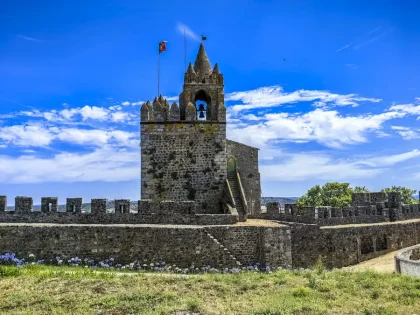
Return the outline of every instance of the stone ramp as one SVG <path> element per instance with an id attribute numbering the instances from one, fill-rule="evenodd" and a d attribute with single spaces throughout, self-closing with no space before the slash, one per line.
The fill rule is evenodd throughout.
<path id="1" fill-rule="evenodd" d="M 233 260 L 233 262 L 235 267 L 240 268 L 242 267 L 242 265 L 240 261 L 230 252 L 228 248 L 227 248 L 221 243 L 211 234 L 205 229 L 204 228 L 204 233 L 211 239 L 213 243 L 217 245 L 224 254 L 226 258 L 226 256 L 232 261 L 228 262 L 231 264 Z"/>

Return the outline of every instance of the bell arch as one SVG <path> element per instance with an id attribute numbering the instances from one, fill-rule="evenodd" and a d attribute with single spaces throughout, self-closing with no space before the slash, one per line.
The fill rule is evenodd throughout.
<path id="1" fill-rule="evenodd" d="M 211 118 L 211 99 L 209 95 L 206 91 L 201 89 L 195 93 L 194 102 L 196 108 L 197 114 L 197 120 L 210 120 Z"/>

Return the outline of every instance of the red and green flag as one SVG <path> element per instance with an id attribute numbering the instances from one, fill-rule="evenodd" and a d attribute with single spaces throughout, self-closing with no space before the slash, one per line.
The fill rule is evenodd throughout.
<path id="1" fill-rule="evenodd" d="M 166 51 L 166 42 L 168 41 L 162 41 L 160 42 L 159 43 L 159 54 L 165 51 Z"/>

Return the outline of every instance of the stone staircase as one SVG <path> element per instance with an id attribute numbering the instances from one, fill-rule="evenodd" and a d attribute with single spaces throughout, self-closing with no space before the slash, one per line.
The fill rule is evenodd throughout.
<path id="1" fill-rule="evenodd" d="M 240 188 L 238 182 L 237 177 L 235 173 L 229 173 L 227 177 L 232 194 L 239 217 L 240 215 L 240 221 L 244 221 L 241 218 L 244 218 L 246 215 L 244 207 L 241 198 L 240 192 Z"/>
<path id="2" fill-rule="evenodd" d="M 229 260 L 233 261 L 237 268 L 241 268 L 242 264 L 234 256 L 229 250 L 228 248 L 227 248 L 222 244 L 212 235 L 205 229 L 204 228 L 204 233 L 223 251 L 225 255 L 226 255 L 231 259 Z"/>

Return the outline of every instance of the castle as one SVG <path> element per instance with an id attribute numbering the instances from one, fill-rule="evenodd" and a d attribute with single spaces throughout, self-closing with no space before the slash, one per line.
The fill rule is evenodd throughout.
<path id="1" fill-rule="evenodd" d="M 161 95 L 141 106 L 141 198 L 137 203 L 137 211 L 130 211 L 131 202 L 127 199 L 115 199 L 115 212 L 107 212 L 107 199 L 91 199 L 91 212 L 82 212 L 82 198 L 66 198 L 66 212 L 58 211 L 58 197 L 41 197 L 41 211 L 33 211 L 33 198 L 24 196 L 15 197 L 15 209 L 7 212 L 7 196 L 0 196 L 0 253 L 13 252 L 23 257 L 33 254 L 40 258 L 50 259 L 56 256 L 103 259 L 112 257 L 120 263 L 143 262 L 164 262 L 181 267 L 196 266 L 208 266 L 220 268 L 236 268 L 258 263 L 264 266 L 289 267 L 310 267 L 320 256 L 327 267 L 344 267 L 405 247 L 420 243 L 420 205 L 404 205 L 398 193 L 353 194 L 352 206 L 342 208 L 332 207 L 308 207 L 298 210 L 294 204 L 280 208 L 278 203 L 267 203 L 267 211 L 261 211 L 261 186 L 258 165 L 258 149 L 247 145 L 226 139 L 226 108 L 224 102 L 224 79 L 217 64 L 212 68 L 203 45 L 201 43 L 194 65 L 189 64 L 179 102 L 171 105 Z"/>

